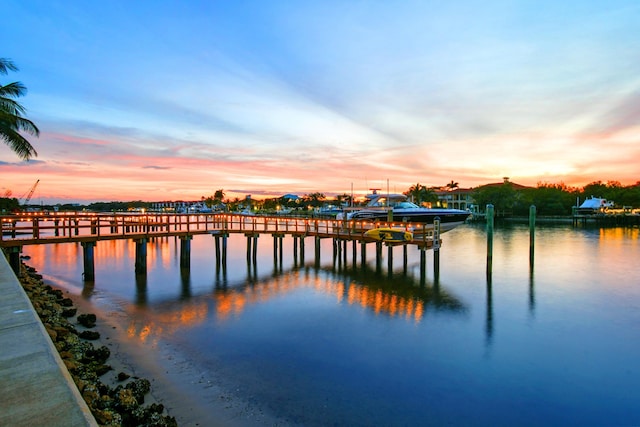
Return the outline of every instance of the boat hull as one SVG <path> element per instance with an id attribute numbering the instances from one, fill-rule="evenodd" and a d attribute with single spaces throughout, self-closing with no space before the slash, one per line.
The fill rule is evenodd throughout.
<path id="1" fill-rule="evenodd" d="M 418 212 L 393 212 L 393 221 L 414 224 L 413 230 L 417 230 L 424 229 L 428 230 L 433 229 L 433 223 L 437 217 L 440 221 L 440 228 L 441 232 L 448 231 L 464 223 L 470 215 L 469 212 L 457 210 L 433 210 Z M 388 221 L 388 212 L 384 211 L 364 210 L 348 213 L 347 220 L 360 220 L 386 222 Z"/>

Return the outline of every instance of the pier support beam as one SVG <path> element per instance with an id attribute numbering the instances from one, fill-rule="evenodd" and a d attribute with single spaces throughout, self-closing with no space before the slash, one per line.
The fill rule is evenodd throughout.
<path id="1" fill-rule="evenodd" d="M 382 242 L 377 242 L 375 243 L 376 247 L 376 273 L 379 275 L 382 269 L 381 267 L 382 257 Z"/>
<path id="2" fill-rule="evenodd" d="M 361 266 L 364 270 L 364 268 L 366 265 L 366 241 L 361 241 Z"/>
<path id="3" fill-rule="evenodd" d="M 227 243 L 228 233 L 215 231 L 216 232 L 211 232 L 214 238 L 215 244 L 216 272 L 218 271 L 221 265 L 226 270 L 227 247 Z"/>
<path id="4" fill-rule="evenodd" d="M 147 240 L 143 238 L 144 239 L 139 239 L 135 240 L 135 248 L 136 246 L 135 255 L 135 274 L 147 274 Z"/>
<path id="5" fill-rule="evenodd" d="M 405 275 L 407 274 L 408 264 L 408 246 L 407 244 L 403 244 L 403 274 Z"/>
<path id="6" fill-rule="evenodd" d="M 427 250 L 425 246 L 421 246 L 420 249 L 420 286 L 424 286 L 426 282 L 426 250 Z"/>
<path id="7" fill-rule="evenodd" d="M 190 244 L 193 237 L 194 236 L 188 235 L 184 236 L 180 236 L 180 268 L 190 268 Z"/>
<path id="8" fill-rule="evenodd" d="M 16 277 L 20 277 L 21 269 L 20 254 L 22 250 L 21 246 L 14 247 L 8 248 L 9 254 L 9 263 L 12 269 L 16 276 Z"/>
<path id="9" fill-rule="evenodd" d="M 93 282 L 95 279 L 95 269 L 94 252 L 94 248 L 96 245 L 96 241 L 89 241 L 85 242 L 80 242 L 83 249 L 83 265 L 84 269 L 83 276 L 83 280 L 86 282 Z"/>
<path id="10" fill-rule="evenodd" d="M 253 263 L 256 263 L 257 257 L 257 240 L 260 234 L 254 233 L 246 233 L 245 235 L 247 238 L 247 263 L 250 263 L 253 259 Z"/>
<path id="11" fill-rule="evenodd" d="M 314 252 L 314 262 L 316 267 L 319 267 L 320 263 L 321 245 L 321 240 L 319 236 L 315 236 L 314 247 L 315 251 Z"/>

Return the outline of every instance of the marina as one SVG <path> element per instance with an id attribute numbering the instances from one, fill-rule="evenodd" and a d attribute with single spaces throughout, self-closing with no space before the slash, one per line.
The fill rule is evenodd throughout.
<path id="1" fill-rule="evenodd" d="M 296 258 L 298 244 L 303 259 L 306 236 L 314 239 L 315 257 L 319 263 L 321 239 L 333 239 L 334 256 L 346 259 L 347 245 L 351 241 L 354 260 L 360 246 L 361 260 L 366 259 L 366 244 L 375 243 L 376 264 L 380 269 L 383 245 L 387 246 L 389 259 L 393 260 L 393 246 L 403 245 L 403 257 L 406 268 L 408 244 L 417 247 L 421 253 L 421 275 L 424 280 L 426 269 L 426 251 L 430 249 L 439 252 L 441 243 L 439 218 L 430 224 L 395 223 L 367 220 L 353 220 L 309 219 L 291 217 L 232 214 L 144 214 L 140 215 L 120 214 L 55 214 L 39 213 L 19 216 L 13 215 L 0 217 L 3 232 L 0 241 L 0 246 L 8 248 L 10 265 L 19 272 L 20 254 L 24 246 L 44 244 L 69 243 L 80 243 L 83 249 L 82 257 L 84 269 L 83 279 L 92 282 L 95 278 L 95 260 L 94 249 L 98 241 L 128 239 L 135 242 L 136 251 L 135 270 L 136 274 L 147 274 L 147 243 L 154 238 L 171 237 L 180 238 L 180 262 L 182 268 L 189 268 L 191 256 L 191 241 L 195 235 L 208 234 L 215 239 L 215 264 L 226 272 L 227 240 L 230 234 L 243 234 L 246 238 L 246 255 L 248 264 L 255 264 L 257 257 L 257 239 L 262 235 L 270 235 L 273 239 L 274 262 L 282 258 L 282 241 L 285 236 L 293 237 Z M 383 236 L 399 232 L 404 236 L 403 240 L 387 239 Z M 434 259 L 434 270 L 438 272 L 437 255 Z M 378 230 L 393 230 L 381 234 Z"/>
<path id="2" fill-rule="evenodd" d="M 257 239 L 257 264 L 247 264 L 243 233 L 230 235 L 226 277 L 215 268 L 212 239 L 206 235 L 193 236 L 190 269 L 180 268 L 180 241 L 178 237 L 157 238 L 148 244 L 148 274 L 134 275 L 135 243 L 129 239 L 101 241 L 96 244 L 96 280 L 83 282 L 80 243 L 24 246 L 24 255 L 50 282 L 84 300 L 113 327 L 114 338 L 140 358 L 140 374 L 156 379 L 156 384 L 168 379 L 193 409 L 183 413 L 184 400 L 164 400 L 170 411 L 180 414 L 184 423 L 207 425 L 224 414 L 207 413 L 208 402 L 227 396 L 236 403 L 228 405 L 232 418 L 247 421 L 248 413 L 273 415 L 280 425 L 431 425 L 454 424 L 493 425 L 571 425 L 636 424 L 640 417 L 637 405 L 640 374 L 635 362 L 640 356 L 640 338 L 637 333 L 640 274 L 634 264 L 640 252 L 638 228 L 573 228 L 569 226 L 537 226 L 535 260 L 532 266 L 529 256 L 530 234 L 527 226 L 496 226 L 493 235 L 493 268 L 491 277 L 486 276 L 486 227 L 468 224 L 446 233 L 438 280 L 430 270 L 424 283 L 420 281 L 419 250 L 410 245 L 406 272 L 401 257 L 394 258 L 390 271 L 377 271 L 375 254 L 368 251 L 364 264 L 349 251 L 336 258 L 331 238 L 321 240 L 319 264 L 314 257 L 294 257 L 294 239 L 283 239 L 283 257 L 274 262 L 271 239 Z"/>

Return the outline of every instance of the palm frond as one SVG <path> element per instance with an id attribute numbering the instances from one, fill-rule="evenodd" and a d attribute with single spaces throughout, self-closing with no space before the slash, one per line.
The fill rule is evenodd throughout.
<path id="1" fill-rule="evenodd" d="M 23 96 L 27 94 L 27 88 L 20 82 L 13 82 L 6 85 L 0 85 L 0 96 L 10 97 L 15 98 Z"/>
<path id="2" fill-rule="evenodd" d="M 16 101 L 12 99 L 0 96 L 0 113 L 3 113 L 13 115 L 21 116 L 27 111 L 21 104 Z"/>
<path id="3" fill-rule="evenodd" d="M 37 157 L 37 153 L 33 146 L 21 135 L 13 129 L 4 129 L 0 121 L 0 137 L 20 158 L 24 160 L 28 160 L 33 157 Z"/>
<path id="4" fill-rule="evenodd" d="M 6 58 L 0 58 L 0 74 L 8 74 L 8 71 L 17 71 L 19 70 L 17 66 L 10 59 Z"/>

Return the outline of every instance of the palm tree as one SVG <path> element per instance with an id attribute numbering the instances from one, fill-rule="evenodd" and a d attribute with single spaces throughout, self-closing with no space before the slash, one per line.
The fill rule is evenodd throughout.
<path id="1" fill-rule="evenodd" d="M 26 110 L 23 106 L 14 99 L 26 94 L 26 88 L 21 82 L 15 82 L 5 85 L 0 85 L 0 137 L 21 159 L 26 160 L 37 156 L 37 152 L 27 139 L 23 137 L 20 133 L 22 131 L 37 137 L 39 134 L 39 130 L 34 123 L 24 117 Z M 8 74 L 8 71 L 18 71 L 17 67 L 11 60 L 4 58 L 0 58 L 0 74 Z"/>
<path id="2" fill-rule="evenodd" d="M 214 201 L 216 201 L 219 203 L 221 203 L 224 198 L 225 194 L 223 189 L 220 189 L 216 190 L 213 197 Z"/>
<path id="3" fill-rule="evenodd" d="M 446 184 L 446 187 L 448 187 L 450 192 L 451 191 L 454 190 L 454 189 L 459 187 L 459 183 L 452 180 L 450 183 Z"/>

